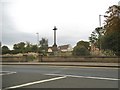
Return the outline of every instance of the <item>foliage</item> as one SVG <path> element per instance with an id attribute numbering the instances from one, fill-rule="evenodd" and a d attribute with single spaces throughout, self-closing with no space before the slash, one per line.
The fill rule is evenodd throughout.
<path id="1" fill-rule="evenodd" d="M 75 47 L 74 48 L 72 54 L 75 56 L 83 56 L 90 55 L 89 48 L 89 42 L 83 41 L 79 41 Z"/>
<path id="2" fill-rule="evenodd" d="M 92 44 L 97 47 L 99 48 L 99 41 L 98 36 L 96 32 L 97 31 L 93 31 L 90 37 L 89 36 L 89 40 L 90 44 Z"/>
<path id="3" fill-rule="evenodd" d="M 75 46 L 73 50 L 73 55 L 76 56 L 85 56 L 90 55 L 90 54 L 87 48 L 83 46 L 78 45 L 80 46 Z"/>
<path id="4" fill-rule="evenodd" d="M 17 44 L 14 44 L 13 48 L 14 50 L 19 52 L 20 53 L 24 53 L 25 49 L 25 43 L 23 42 L 21 42 Z"/>
<path id="5" fill-rule="evenodd" d="M 30 60 L 28 61 L 33 61 L 35 58 L 36 57 L 32 55 L 28 55 L 26 59 L 28 60 L 26 61 Z"/>
<path id="6" fill-rule="evenodd" d="M 102 43 L 102 45 L 103 49 L 107 50 L 107 49 L 111 50 L 116 54 L 114 55 L 120 56 L 120 41 L 119 43 L 120 39 L 120 15 L 119 17 L 120 11 L 120 6 L 114 5 L 110 7 L 109 7 L 107 12 L 108 16 L 108 18 L 106 20 L 106 25 L 104 26 L 105 28 L 105 32 L 104 37 Z"/>
<path id="7" fill-rule="evenodd" d="M 33 52 L 37 52 L 38 50 L 38 49 L 37 45 L 32 45 L 31 48 L 32 53 Z"/>
<path id="8" fill-rule="evenodd" d="M 44 38 L 42 38 L 39 42 L 39 47 L 38 45 L 34 45 L 29 42 L 24 43 L 26 42 L 22 42 L 15 44 L 14 43 L 13 49 L 15 50 L 11 50 L 12 55 L 13 54 L 22 53 L 34 52 L 43 53 L 45 56 L 48 48 L 48 40 Z"/>
<path id="9" fill-rule="evenodd" d="M 10 51 L 8 47 L 6 46 L 2 46 L 2 54 L 6 54 L 10 53 Z"/>
<path id="10" fill-rule="evenodd" d="M 10 50 L 10 54 L 18 54 L 19 52 L 19 50 Z"/>
<path id="11" fill-rule="evenodd" d="M 94 45 L 95 47 L 99 48 L 105 51 L 109 51 L 113 53 L 112 54 L 114 53 L 115 55 L 120 56 L 120 41 L 119 43 L 120 39 L 120 6 L 114 5 L 112 7 L 111 5 L 108 9 L 108 11 L 106 11 L 107 15 L 103 15 L 106 17 L 105 23 L 106 22 L 104 26 L 105 27 L 98 27 L 94 30 L 96 31 L 93 31 L 90 37 L 89 36 L 90 43 Z M 101 45 L 101 48 L 100 47 Z"/>
<path id="12" fill-rule="evenodd" d="M 112 33 L 105 36 L 104 35 L 104 39 L 102 41 L 102 48 L 105 50 L 112 50 L 116 55 L 120 56 L 120 32 L 114 32 Z"/>
<path id="13" fill-rule="evenodd" d="M 92 43 L 96 43 L 97 39 L 97 36 L 95 32 L 93 31 L 90 37 L 89 38 L 90 42 Z"/>
<path id="14" fill-rule="evenodd" d="M 39 48 L 39 52 L 44 54 L 45 55 L 46 55 L 48 48 L 48 40 L 44 38 L 42 38 L 39 42 L 40 47 Z"/>
<path id="15" fill-rule="evenodd" d="M 25 53 L 31 52 L 33 50 L 31 49 L 33 45 L 29 42 L 26 42 Z"/>
<path id="16" fill-rule="evenodd" d="M 77 44 L 77 46 L 84 46 L 87 50 L 89 47 L 89 42 L 85 41 L 79 41 Z"/>
<path id="17" fill-rule="evenodd" d="M 25 42 L 21 42 L 17 44 L 14 44 L 13 48 L 14 50 L 12 52 L 13 54 L 22 53 L 35 52 L 37 52 L 38 48 L 37 45 L 33 45 L 28 42 L 24 43 Z"/>
<path id="18" fill-rule="evenodd" d="M 94 28 L 96 29 L 94 30 L 89 38 L 90 43 L 92 44 L 96 47 L 100 49 L 100 43 L 102 42 L 100 42 L 102 38 L 102 37 L 104 34 L 104 29 L 101 27 L 96 27 L 98 28 Z"/>

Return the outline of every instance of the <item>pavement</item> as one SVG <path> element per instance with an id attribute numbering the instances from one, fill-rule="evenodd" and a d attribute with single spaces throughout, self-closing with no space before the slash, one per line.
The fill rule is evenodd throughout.
<path id="1" fill-rule="evenodd" d="M 4 62 L 0 64 L 3 65 L 48 65 L 52 66 L 50 65 L 55 66 L 78 66 L 91 67 L 108 67 L 119 68 L 120 66 L 120 64 L 118 63 L 104 63 L 90 62 Z"/>

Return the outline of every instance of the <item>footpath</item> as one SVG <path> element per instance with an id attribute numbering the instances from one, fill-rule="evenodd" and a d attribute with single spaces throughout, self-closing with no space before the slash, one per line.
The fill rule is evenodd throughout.
<path id="1" fill-rule="evenodd" d="M 4 63 L 0 63 L 2 65 L 45 65 L 49 66 L 47 65 L 52 66 L 77 66 L 90 67 L 107 67 L 120 68 L 120 63 L 103 63 L 97 62 L 99 63 L 95 62 L 2 62 Z"/>

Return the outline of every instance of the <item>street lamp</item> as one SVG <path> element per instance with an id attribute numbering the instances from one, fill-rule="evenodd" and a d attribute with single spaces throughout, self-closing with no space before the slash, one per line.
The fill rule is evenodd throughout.
<path id="1" fill-rule="evenodd" d="M 37 51 L 38 57 L 38 61 L 40 61 L 39 58 L 39 46 L 38 48 L 39 44 L 39 33 L 37 31 L 36 35 L 37 33 Z M 42 58 L 41 56 L 41 60 L 42 62 Z"/>
<path id="2" fill-rule="evenodd" d="M 109 16 L 105 15 L 99 15 L 99 25 L 101 28 L 101 16 L 105 17 L 105 18 Z"/>
<path id="3" fill-rule="evenodd" d="M 106 15 L 99 15 L 99 25 L 101 30 L 102 28 L 103 29 L 101 26 L 101 16 L 105 17 L 105 18 L 109 16 Z M 100 51 L 101 51 L 101 33 L 102 33 L 100 29 Z"/>
<path id="4" fill-rule="evenodd" d="M 39 48 L 38 50 L 39 42 L 39 33 L 37 31 L 36 35 L 37 33 L 37 54 L 39 50 Z"/>
<path id="5" fill-rule="evenodd" d="M 36 35 L 37 33 L 37 47 L 39 44 L 39 33 L 37 31 Z"/>

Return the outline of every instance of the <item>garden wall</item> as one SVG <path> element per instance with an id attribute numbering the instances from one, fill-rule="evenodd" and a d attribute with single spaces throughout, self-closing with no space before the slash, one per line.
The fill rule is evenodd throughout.
<path id="1" fill-rule="evenodd" d="M 32 59 L 27 56 L 21 56 L 17 57 L 13 56 L 15 57 L 11 56 L 7 57 L 9 56 L 4 57 L 6 56 L 2 57 L 1 56 L 0 58 L 2 58 L 2 62 L 27 62 L 37 60 L 44 62 L 99 62 L 103 63 L 101 62 L 106 63 L 116 63 L 120 62 L 120 57 L 105 57 L 99 56 L 95 57 L 91 56 L 87 57 L 43 57 L 39 56 L 38 58 L 31 58 L 34 60 L 29 60 Z"/>

